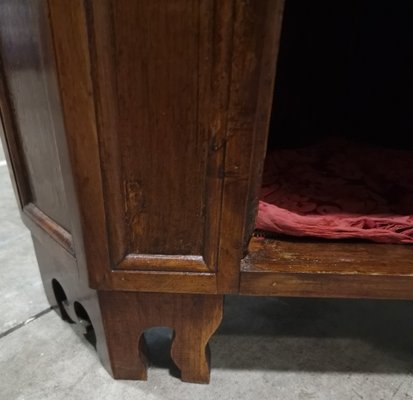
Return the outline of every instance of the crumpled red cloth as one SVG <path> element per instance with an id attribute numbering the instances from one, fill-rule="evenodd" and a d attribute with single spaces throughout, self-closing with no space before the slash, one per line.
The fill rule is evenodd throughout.
<path id="1" fill-rule="evenodd" d="M 307 236 L 334 239 L 352 238 L 365 239 L 381 243 L 413 243 L 413 151 L 375 147 L 338 138 L 332 138 L 313 146 L 296 149 L 276 149 L 267 156 L 256 223 L 256 229 L 295 236 Z"/>

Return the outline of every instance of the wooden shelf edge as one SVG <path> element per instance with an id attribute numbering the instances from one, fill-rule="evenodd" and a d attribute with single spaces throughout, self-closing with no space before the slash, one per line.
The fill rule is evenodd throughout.
<path id="1" fill-rule="evenodd" d="M 353 275 L 302 273 L 288 273 L 248 272 L 242 271 L 240 282 L 240 294 L 245 295 L 275 296 L 284 297 L 318 297 L 341 298 L 398 299 L 413 299 L 413 276 Z"/>
<path id="2" fill-rule="evenodd" d="M 391 299 L 413 299 L 413 247 L 409 246 L 387 245 L 367 243 L 324 242 L 320 243 L 313 242 L 252 238 L 248 254 L 242 261 L 241 267 L 240 294 L 254 295 L 317 297 L 335 297 Z"/>

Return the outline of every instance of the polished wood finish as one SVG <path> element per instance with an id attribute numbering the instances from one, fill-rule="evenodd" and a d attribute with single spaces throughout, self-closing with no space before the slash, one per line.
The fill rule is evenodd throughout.
<path id="1" fill-rule="evenodd" d="M 136 337 L 152 323 L 169 325 L 177 331 L 172 354 L 184 380 L 206 382 L 209 376 L 204 347 L 222 318 L 222 293 L 237 293 L 239 282 L 238 266 L 245 250 L 245 213 L 252 215 L 247 198 L 251 185 L 257 186 L 259 172 L 253 166 L 257 130 L 267 129 L 283 1 L 246 2 L 239 0 L 221 2 L 213 0 L 146 1 L 41 0 L 17 2 L 1 0 L 0 52 L 1 56 L 0 107 L 5 131 L 2 138 L 12 172 L 23 220 L 32 233 L 44 285 L 51 305 L 59 309 L 63 317 L 74 322 L 80 319 L 75 310 L 80 303 L 95 329 L 98 351 L 105 366 L 117 376 L 127 377 L 120 366 L 127 364 L 127 334 Z M 145 375 L 143 363 L 138 369 L 137 377 Z M 265 104 L 265 108 L 256 116 L 256 108 Z M 125 339 L 112 333 L 120 329 Z M 140 311 L 137 318 L 132 317 L 135 308 Z M 261 152 L 265 141 L 259 140 Z"/>
<path id="2" fill-rule="evenodd" d="M 169 326 L 176 332 L 171 354 L 185 381 L 208 382 L 209 369 L 205 350 L 208 340 L 221 322 L 223 294 L 379 298 L 413 298 L 413 250 L 406 246 L 251 238 L 267 142 L 284 3 L 280 0 L 150 0 L 0 0 L 0 112 L 4 130 L 1 134 L 23 220 L 32 234 L 45 290 L 51 305 L 72 323 L 86 318 L 95 330 L 98 354 L 108 371 L 118 378 L 146 379 L 143 331 L 153 326 Z"/>
<path id="3" fill-rule="evenodd" d="M 261 153 L 265 142 L 255 131 L 269 127 L 270 105 L 255 115 L 259 104 L 270 104 L 281 17 L 282 1 L 265 1 L 256 3 L 200 1 L 171 3 L 165 0 L 150 2 L 89 2 L 85 9 L 83 0 L 68 2 L 49 0 L 61 92 L 66 93 L 62 101 L 66 120 L 68 145 L 71 155 L 81 212 L 90 285 L 98 289 L 159 291 L 154 279 L 154 271 L 168 280 L 167 291 L 188 292 L 184 277 L 193 277 L 192 291 L 204 293 L 237 292 L 239 263 L 243 255 L 246 233 L 251 227 L 244 229 L 245 213 L 252 216 L 252 202 L 246 199 L 252 184 L 255 188 L 259 179 L 252 162 L 255 137 L 260 139 Z M 74 85 L 72 75 L 78 77 Z"/>
<path id="4" fill-rule="evenodd" d="M 96 291 L 89 288 L 85 279 L 79 279 L 76 261 L 70 254 L 61 252 L 57 247 L 51 247 L 49 242 L 43 243 L 33 236 L 33 242 L 36 255 L 39 264 L 42 280 L 47 298 L 51 306 L 58 312 L 65 321 L 72 323 L 76 323 L 84 327 L 90 324 L 89 329 L 93 330 L 96 342 L 94 343 L 100 360 L 103 366 L 112 374 L 112 369 L 109 356 L 106 337 L 103 324 L 100 306 Z M 62 291 L 56 290 L 56 284 L 62 289 Z M 86 334 L 87 330 L 82 332 Z"/>
<path id="5" fill-rule="evenodd" d="M 87 273 L 90 286 L 96 288 L 99 279 L 96 273 L 98 269 L 107 267 L 108 250 L 106 239 L 106 231 L 104 223 L 103 196 L 99 166 L 100 164 L 95 119 L 92 83 L 88 54 L 85 12 L 82 2 L 76 0 L 72 2 L 49 1 L 48 5 L 50 16 L 50 28 L 52 33 L 56 64 L 56 69 L 60 90 L 62 94 L 61 102 L 66 132 L 67 150 L 70 158 L 74 184 L 73 193 L 77 196 L 79 229 L 78 233 L 83 243 L 82 252 L 78 254 L 78 260 L 84 265 L 84 269 Z"/>
<path id="6" fill-rule="evenodd" d="M 222 293 L 236 293 L 239 289 L 239 266 L 247 248 L 248 238 L 252 233 L 255 221 L 255 211 L 257 199 L 257 193 L 261 180 L 261 173 L 270 117 L 275 70 L 284 1 L 278 0 L 268 1 L 235 1 L 231 79 L 227 117 L 226 135 L 224 141 L 226 149 L 223 167 L 224 183 L 220 238 L 220 248 L 218 278 L 218 290 Z"/>
<path id="7" fill-rule="evenodd" d="M 65 250 L 75 256 L 72 235 L 59 225 L 32 203 L 26 204 L 23 209 L 23 218 L 27 226 L 31 226 L 34 232 L 37 228 L 37 227 L 41 227 L 45 234 L 49 236 L 54 240 Z"/>
<path id="8" fill-rule="evenodd" d="M 60 114 L 53 112 L 53 102 L 58 94 L 53 72 L 49 73 L 48 65 L 51 55 L 51 51 L 48 40 L 49 36 L 46 11 L 39 1 L 22 3 L 23 7 L 17 12 L 17 5 L 10 1 L 4 1 L 0 18 L 0 26 L 4 87 L 2 91 L 7 91 L 8 104 L 1 107 L 11 107 L 16 122 L 9 121 L 8 125 L 14 126 L 18 132 L 15 139 L 10 138 L 10 145 L 16 147 L 17 153 L 14 159 L 20 177 L 22 198 L 24 205 L 30 201 L 64 229 L 70 231 L 70 217 L 56 141 L 60 124 Z M 27 29 L 16 30 L 17 23 L 31 28 Z M 6 124 L 9 118 L 5 117 Z M 19 162 L 15 159 L 20 156 Z"/>
<path id="9" fill-rule="evenodd" d="M 327 297 L 339 297 L 392 299 L 413 299 L 413 250 L 412 246 L 375 244 L 371 243 L 322 241 L 291 239 L 274 239 L 252 238 L 250 242 L 248 254 L 243 260 L 241 266 L 241 277 L 240 294 L 256 295 Z"/>
<path id="10" fill-rule="evenodd" d="M 82 129 L 83 135 L 68 136 L 69 146 L 75 154 L 79 140 L 92 148 L 96 158 L 77 159 L 75 163 L 83 177 L 94 182 L 93 188 L 78 187 L 79 196 L 85 199 L 81 202 L 86 226 L 91 230 L 88 248 L 93 248 L 98 257 L 90 257 L 91 285 L 98 288 L 114 270 L 139 270 L 147 264 L 154 264 L 164 271 L 197 271 L 208 272 L 215 269 L 216 261 L 210 260 L 215 250 L 204 249 L 204 244 L 212 241 L 203 239 L 212 224 L 205 225 L 211 211 L 220 206 L 220 185 L 211 193 L 206 186 L 206 172 L 210 169 L 209 144 L 212 134 L 199 117 L 198 97 L 201 85 L 210 85 L 203 82 L 198 60 L 209 56 L 198 53 L 198 42 L 187 43 L 188 38 L 204 38 L 209 32 L 201 32 L 197 22 L 206 12 L 197 1 L 187 16 L 188 25 L 180 28 L 181 19 L 174 18 L 177 12 L 186 12 L 185 1 L 170 7 L 168 2 L 151 2 L 150 6 L 143 2 L 113 2 L 92 3 L 86 11 L 81 1 L 71 2 L 69 8 L 66 2 L 50 1 L 61 86 L 67 94 L 67 104 L 63 103 L 68 120 L 73 120 L 73 114 L 77 113 L 77 121 L 88 120 L 90 127 L 74 127 L 68 131 L 77 132 Z M 164 44 L 158 33 L 143 23 L 136 25 L 133 21 L 140 18 L 147 19 L 154 15 L 168 20 L 163 33 L 174 41 L 179 58 L 170 57 Z M 94 96 L 84 96 L 84 104 L 78 101 L 79 88 L 73 86 L 71 77 L 74 69 L 79 77 L 79 85 Z M 182 71 L 176 64 L 182 57 L 188 62 L 188 69 Z M 205 198 L 214 199 L 211 210 L 206 208 Z M 135 285 L 139 286 L 140 274 L 136 274 Z M 136 38 L 142 38 L 150 47 L 139 42 Z M 107 235 L 110 241 L 101 240 L 102 235 Z M 94 71 L 92 80 L 89 74 L 90 67 Z M 144 54 L 137 50 L 136 46 L 142 47 Z M 186 96 L 178 95 L 182 88 Z M 192 262 L 195 255 L 200 262 Z M 155 177 L 149 179 L 149 170 Z M 67 56 L 75 53 L 79 58 Z M 187 138 L 187 142 L 182 144 L 182 138 Z M 104 210 L 103 191 L 106 199 Z M 211 249 L 218 245 L 211 243 Z"/>
<path id="11" fill-rule="evenodd" d="M 167 326 L 174 330 L 171 352 L 172 359 L 181 371 L 181 379 L 188 382 L 207 383 L 209 379 L 209 356 L 207 348 L 208 341 L 221 322 L 223 305 L 223 296 L 217 295 L 190 295 L 147 293 L 136 293 L 99 291 L 99 297 L 101 302 L 103 318 L 107 334 L 109 351 L 111 355 L 113 375 L 117 378 L 146 380 L 147 376 L 147 357 L 144 352 L 145 347 L 143 334 L 146 329 L 153 327 Z"/>
<path id="12" fill-rule="evenodd" d="M 96 347 L 103 365 L 111 371 L 97 293 L 88 287 L 87 270 L 83 256 L 83 242 L 79 220 L 78 202 L 74 189 L 73 177 L 66 144 L 66 132 L 60 105 L 60 90 L 58 86 L 54 57 L 53 40 L 50 26 L 47 3 L 42 0 L 26 0 L 19 2 L 11 0 L 2 0 L 0 18 L 0 113 L 4 131 L 1 138 L 10 170 L 23 221 L 31 232 L 46 295 L 52 307 L 65 313 L 65 318 L 77 324 L 87 313 L 96 335 Z M 53 285 L 60 285 L 65 298 L 64 305 Z M 80 307 L 87 311 L 80 316 L 77 311 Z"/>

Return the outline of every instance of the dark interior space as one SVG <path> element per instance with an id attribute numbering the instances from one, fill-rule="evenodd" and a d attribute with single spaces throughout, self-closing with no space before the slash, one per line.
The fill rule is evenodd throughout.
<path id="1" fill-rule="evenodd" d="M 369 0 L 335 1 L 321 0 L 309 2 L 286 0 L 269 139 L 269 149 L 276 147 L 298 147 L 316 142 L 321 138 L 332 135 L 343 136 L 353 140 L 392 147 L 412 148 L 413 114 L 413 13 L 413 3 L 409 0 L 399 0 L 396 7 L 394 3 L 382 0 Z"/>
<path id="2" fill-rule="evenodd" d="M 365 239 L 383 243 L 413 243 L 413 92 L 413 1 L 399 0 L 396 5 L 383 0 L 335 1 L 320 0 L 313 2 L 286 0 L 268 140 L 268 148 L 256 225 L 257 230 L 292 236 L 316 237 L 328 239 Z"/>

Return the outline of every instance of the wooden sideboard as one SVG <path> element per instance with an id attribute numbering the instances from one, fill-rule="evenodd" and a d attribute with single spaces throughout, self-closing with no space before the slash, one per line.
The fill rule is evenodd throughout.
<path id="1" fill-rule="evenodd" d="M 0 47 L 1 61 L 0 106 L 4 131 L 3 142 L 23 220 L 31 232 L 45 289 L 51 305 L 69 322 L 87 321 L 96 338 L 96 347 L 103 364 L 115 378 L 138 379 L 146 378 L 146 359 L 143 332 L 152 326 L 168 326 L 175 331 L 171 354 L 185 381 L 206 382 L 210 379 L 206 345 L 222 319 L 224 294 L 377 298 L 413 298 L 413 250 L 408 246 L 278 239 L 259 240 L 253 237 L 255 215 L 268 134 L 283 10 L 283 0 L 246 1 L 242 0 L 86 0 L 0 0 Z"/>

